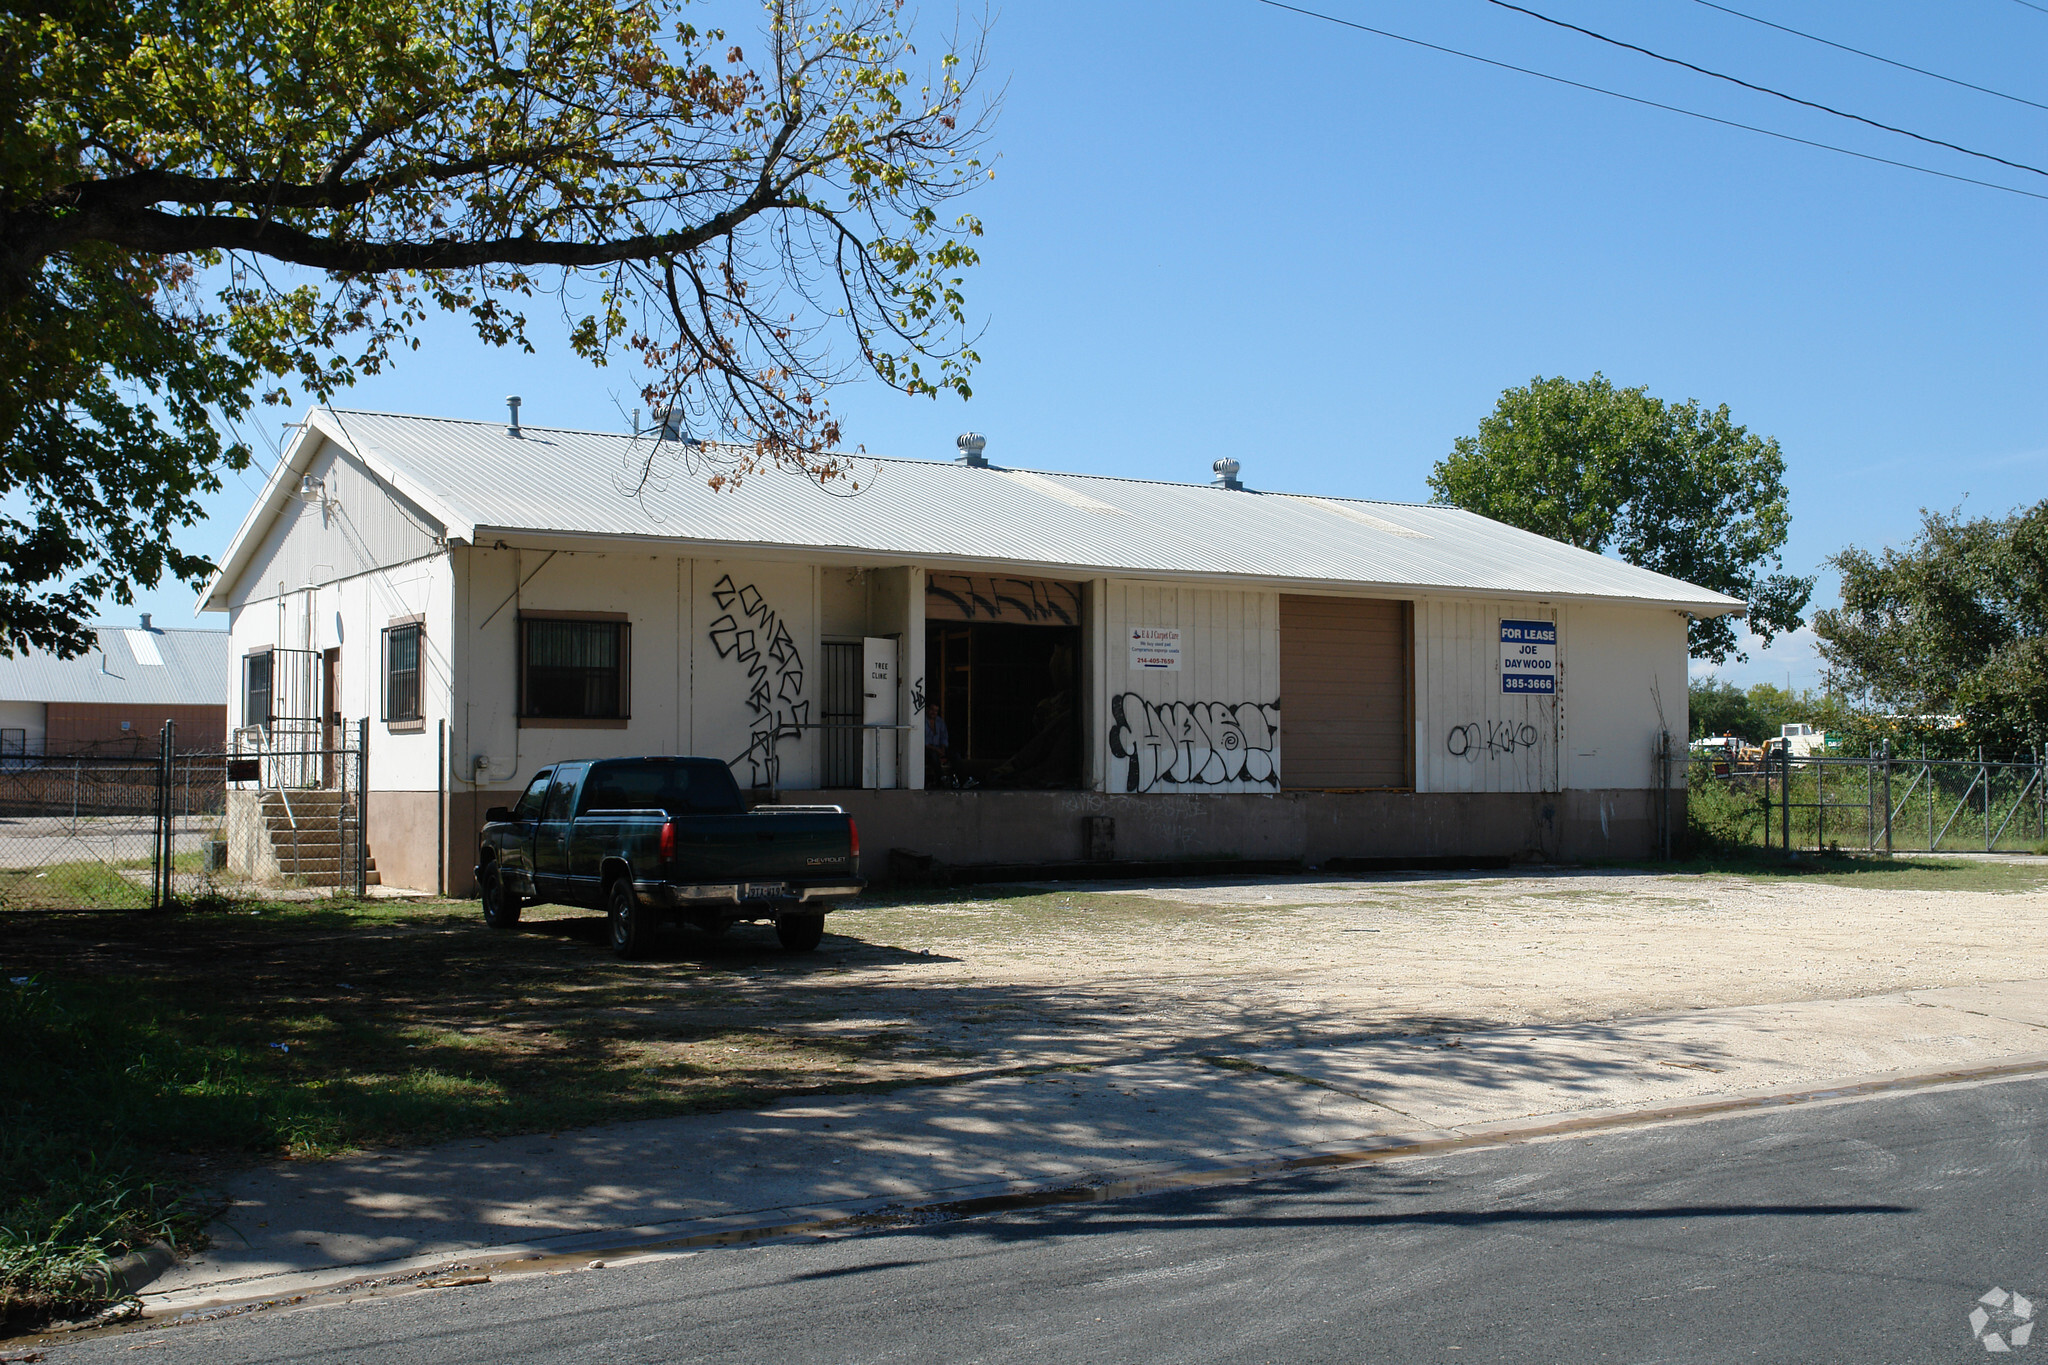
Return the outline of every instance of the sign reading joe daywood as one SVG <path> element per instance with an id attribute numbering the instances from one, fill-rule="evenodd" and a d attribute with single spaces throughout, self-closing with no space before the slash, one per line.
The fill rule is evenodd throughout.
<path id="1" fill-rule="evenodd" d="M 1502 619 L 1500 623 L 1501 662 L 1501 689 L 1504 694 L 1554 694 L 1556 690 L 1556 653 L 1557 625 L 1551 621 Z"/>

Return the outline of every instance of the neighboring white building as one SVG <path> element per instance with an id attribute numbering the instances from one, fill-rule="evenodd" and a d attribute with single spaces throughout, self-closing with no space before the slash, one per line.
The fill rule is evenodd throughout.
<path id="1" fill-rule="evenodd" d="M 857 494 L 769 470 L 713 492 L 686 447 L 619 435 L 316 408 L 240 528 L 201 604 L 230 616 L 232 729 L 276 711 L 291 668 L 314 667 L 323 716 L 371 717 L 369 842 L 385 883 L 466 891 L 481 810 L 514 796 L 538 767 L 577 757 L 676 751 L 727 759 L 743 787 L 794 792 L 825 788 L 859 817 L 871 877 L 896 846 L 963 863 L 1190 857 L 1303 858 L 1641 855 L 1657 829 L 1658 736 L 1686 737 L 1687 616 L 1739 613 L 1740 601 L 1452 509 L 1255 491 L 1228 483 L 1178 484 L 1015 470 L 980 463 L 860 459 Z"/>

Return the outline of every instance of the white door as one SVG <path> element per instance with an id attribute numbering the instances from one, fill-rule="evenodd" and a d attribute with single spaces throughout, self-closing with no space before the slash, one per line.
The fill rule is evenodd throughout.
<path id="1" fill-rule="evenodd" d="M 864 726 L 895 726 L 898 715 L 897 682 L 897 640 L 867 636 L 863 641 L 863 701 L 862 718 Z M 898 734 L 894 729 L 864 729 L 862 733 L 863 776 L 861 785 L 866 788 L 893 788 L 897 786 Z"/>

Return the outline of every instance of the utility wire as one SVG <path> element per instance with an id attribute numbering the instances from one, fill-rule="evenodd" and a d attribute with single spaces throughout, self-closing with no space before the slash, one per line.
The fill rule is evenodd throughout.
<path id="1" fill-rule="evenodd" d="M 1277 0 L 1256 0 L 1265 5 L 1455 57 L 1636 104 L 1859 159 L 2047 202 L 2048 195 L 1841 147 L 1623 93 L 1399 34 Z"/>
<path id="2" fill-rule="evenodd" d="M 1740 79 L 1551 17 L 1506 0 L 1485 0 L 1490 4 L 1593 39 L 1753 91 L 1922 142 L 2046 177 L 2047 170 L 1923 135 Z"/>
<path id="3" fill-rule="evenodd" d="M 1716 3 L 1712 0 L 1694 0 L 1698 4 L 1731 16 L 1900 69 L 1932 78 L 1953 85 L 1982 93 L 2048 112 L 2048 105 L 1944 75 L 1836 42 Z"/>
<path id="4" fill-rule="evenodd" d="M 2015 2 L 2023 5 L 2028 8 L 2039 11 L 2043 13 L 2048 13 L 2048 6 L 2044 6 L 2033 2 L 2033 0 L 2017 0 Z"/>

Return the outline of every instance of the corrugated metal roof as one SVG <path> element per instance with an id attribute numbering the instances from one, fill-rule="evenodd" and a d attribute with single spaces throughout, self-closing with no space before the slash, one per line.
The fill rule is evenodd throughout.
<path id="1" fill-rule="evenodd" d="M 225 705 L 227 694 L 229 636 L 225 631 L 156 628 L 148 631 L 103 626 L 97 630 L 98 648 L 77 659 L 63 660 L 40 650 L 0 660 L 0 700 L 12 701 L 146 705 Z"/>
<path id="2" fill-rule="evenodd" d="M 713 492 L 682 450 L 618 434 L 528 427 L 515 439 L 499 424 L 318 408 L 308 424 L 356 453 L 443 520 L 450 537 L 485 542 L 498 535 L 659 538 L 729 550 L 790 547 L 920 563 L 999 566 L 1074 573 L 1211 579 L 1655 603 L 1712 615 L 1742 609 L 1736 599 L 1448 507 L 1380 502 L 918 460 L 855 458 L 859 493 L 829 493 L 799 476 L 770 470 L 750 474 L 740 488 Z M 654 478 L 635 491 L 651 452 Z M 253 517 L 236 543 L 260 534 Z M 223 573 L 236 571 L 232 550 Z"/>

